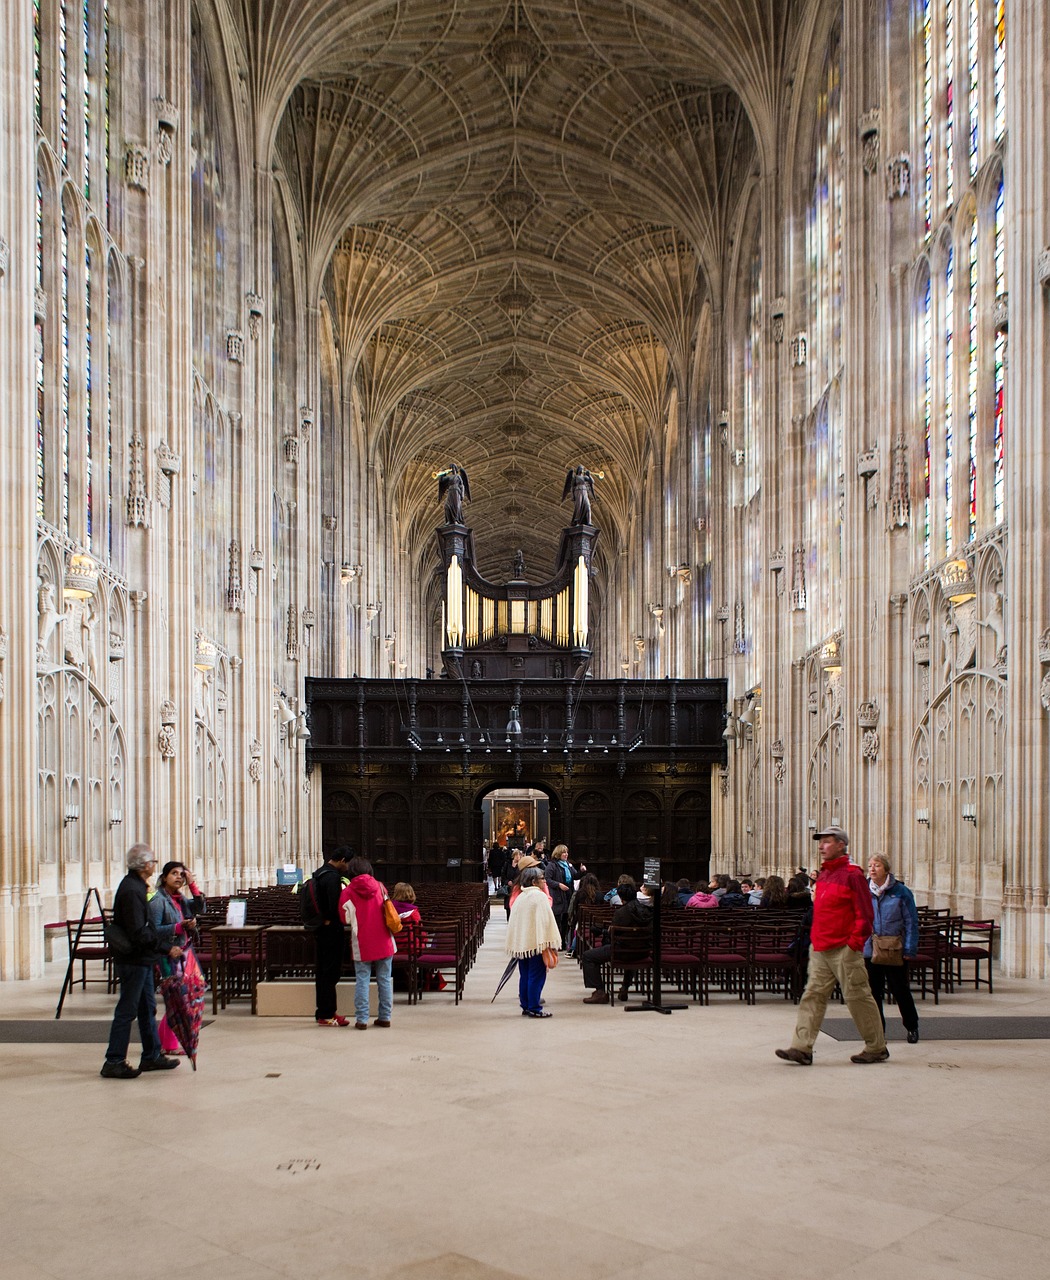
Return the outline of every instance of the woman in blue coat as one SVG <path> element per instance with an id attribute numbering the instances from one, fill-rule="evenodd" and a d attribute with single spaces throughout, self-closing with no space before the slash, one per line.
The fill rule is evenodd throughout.
<path id="1" fill-rule="evenodd" d="M 918 941 L 918 915 L 913 895 L 906 886 L 893 877 L 887 857 L 877 853 L 869 861 L 869 887 L 872 895 L 874 916 L 873 934 L 902 937 L 903 963 L 897 966 L 872 962 L 872 938 L 866 942 L 864 953 L 872 994 L 878 1006 L 884 1027 L 883 1001 L 884 991 L 888 987 L 896 1002 L 906 1031 L 908 1043 L 916 1043 L 919 1038 L 917 1010 L 910 990 L 907 960 L 916 956 Z"/>

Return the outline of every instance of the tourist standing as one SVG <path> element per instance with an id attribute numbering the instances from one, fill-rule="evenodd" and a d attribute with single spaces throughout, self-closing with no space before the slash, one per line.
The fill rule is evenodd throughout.
<path id="1" fill-rule="evenodd" d="M 156 857 L 149 845 L 139 842 L 128 851 L 127 873 L 118 886 L 114 899 L 112 920 L 106 930 L 120 988 L 104 1064 L 99 1073 L 105 1078 L 134 1079 L 144 1071 L 170 1070 L 179 1066 L 178 1059 L 163 1055 L 157 1031 L 154 963 L 166 954 L 170 959 L 178 959 L 182 953 L 175 941 L 175 925 L 154 926 L 149 920 L 147 884 L 156 866 Z M 126 1061 L 132 1024 L 137 1019 L 143 1055 L 137 1069 Z"/>
<path id="2" fill-rule="evenodd" d="M 388 896 L 385 887 L 374 877 L 372 865 L 364 857 L 356 857 L 349 862 L 346 869 L 349 880 L 340 900 L 342 918 L 351 929 L 351 944 L 355 970 L 355 1029 L 368 1029 L 370 1011 L 369 1004 L 370 983 L 374 970 L 378 991 L 378 1014 L 375 1025 L 381 1028 L 390 1028 L 393 1002 L 392 959 L 396 949 L 395 939 L 385 922 L 384 903 Z"/>
<path id="3" fill-rule="evenodd" d="M 347 1027 L 350 1021 L 337 1013 L 337 986 L 341 974 L 346 942 L 344 925 L 340 910 L 340 896 L 345 883 L 344 874 L 352 851 L 345 845 L 325 855 L 324 865 L 313 873 L 312 882 L 316 897 L 320 922 L 314 931 L 316 946 L 315 977 L 315 1018 L 318 1026 Z M 310 887 L 304 884 L 299 893 L 308 893 Z"/>
<path id="4" fill-rule="evenodd" d="M 523 869 L 519 878 L 519 891 L 511 910 L 506 939 L 506 953 L 517 960 L 519 972 L 519 999 L 522 1015 L 534 1018 L 546 1018 L 552 1015 L 542 1008 L 542 993 L 546 978 L 547 966 L 544 956 L 545 951 L 557 951 L 561 941 L 561 934 L 545 889 L 543 872 L 537 865 Z"/>

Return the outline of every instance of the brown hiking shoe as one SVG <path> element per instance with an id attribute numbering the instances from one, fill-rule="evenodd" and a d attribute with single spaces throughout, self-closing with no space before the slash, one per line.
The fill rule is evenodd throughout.
<path id="1" fill-rule="evenodd" d="M 813 1061 L 813 1056 L 811 1052 L 798 1048 L 793 1047 L 786 1049 L 777 1049 L 775 1052 L 778 1058 L 804 1066 L 812 1065 Z"/>
<path id="2" fill-rule="evenodd" d="M 603 991 L 595 991 L 581 1002 L 585 1004 L 602 1005 L 609 1003 L 609 996 L 607 992 Z"/>
<path id="3" fill-rule="evenodd" d="M 850 1062 L 860 1064 L 871 1064 L 884 1062 L 888 1060 L 890 1056 L 888 1048 L 884 1048 L 880 1051 L 871 1051 L 865 1050 L 860 1053 L 851 1056 Z"/>

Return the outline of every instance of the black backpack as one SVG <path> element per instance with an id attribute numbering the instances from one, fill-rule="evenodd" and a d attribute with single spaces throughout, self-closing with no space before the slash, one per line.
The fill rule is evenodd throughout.
<path id="1" fill-rule="evenodd" d="M 316 880 L 312 878 L 303 883 L 300 888 L 299 897 L 301 917 L 303 925 L 308 929 L 317 929 L 322 926 L 324 919 L 320 907 Z"/>

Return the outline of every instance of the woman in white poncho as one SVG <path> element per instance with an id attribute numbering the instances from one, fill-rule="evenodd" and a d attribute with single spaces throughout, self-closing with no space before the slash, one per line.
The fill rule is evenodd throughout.
<path id="1" fill-rule="evenodd" d="M 560 931 L 546 893 L 542 887 L 543 874 L 538 867 L 529 867 L 521 875 L 519 882 L 521 890 L 511 909 L 507 933 L 506 950 L 508 955 L 517 959 L 519 972 L 519 1000 L 523 1016 L 539 1018 L 552 1016 L 542 1006 L 541 999 L 547 971 L 543 952 L 549 948 L 556 954 L 561 942 Z"/>

